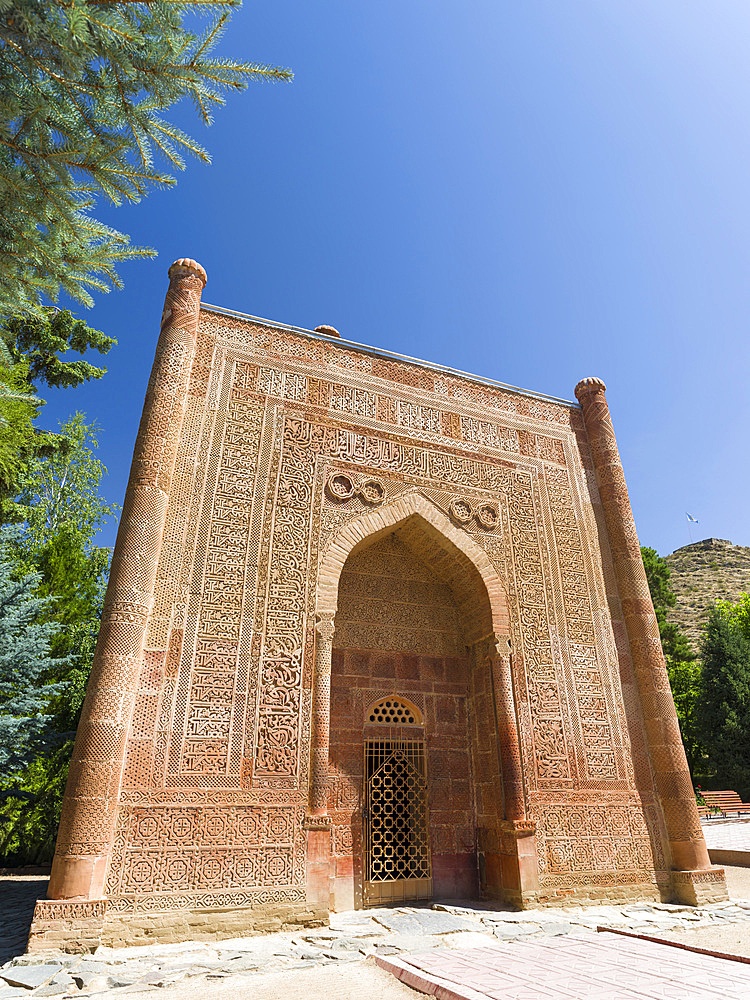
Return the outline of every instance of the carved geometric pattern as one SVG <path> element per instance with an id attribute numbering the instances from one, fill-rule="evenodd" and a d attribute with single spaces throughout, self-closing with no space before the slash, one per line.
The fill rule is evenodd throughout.
<path id="1" fill-rule="evenodd" d="M 444 517 L 446 537 L 466 538 L 503 584 L 510 635 L 508 693 L 515 707 L 527 817 L 536 821 L 541 881 L 550 886 L 610 885 L 662 878 L 666 867 L 661 816 L 647 767 L 640 766 L 637 792 L 630 755 L 647 760 L 641 723 L 623 701 L 609 601 L 617 601 L 610 555 L 600 549 L 595 507 L 600 501 L 578 407 L 245 320 L 203 312 L 194 351 L 183 425 L 174 423 L 179 405 L 150 406 L 138 467 L 167 490 L 163 537 L 142 537 L 127 586 L 108 598 L 106 618 L 120 656 L 99 662 L 97 705 L 115 724 L 85 723 L 78 739 L 90 757 L 75 760 L 70 773 L 89 791 L 61 825 L 59 851 L 83 858 L 111 850 L 107 890 L 113 912 L 304 901 L 306 832 L 302 829 L 310 790 L 311 722 L 315 709 L 318 742 L 326 740 L 328 720 L 317 685 L 326 683 L 320 652 L 327 642 L 358 678 L 353 688 L 332 675 L 330 713 L 339 728 L 321 793 L 331 815 L 332 851 L 339 862 L 362 857 L 363 726 L 424 724 L 428 759 L 431 849 L 442 856 L 516 851 L 514 834 L 502 826 L 502 784 L 488 651 L 466 646 L 495 633 L 467 621 L 459 577 L 471 560 L 457 558 L 454 577 L 427 573 L 445 553 L 394 525 L 372 552 L 358 548 L 343 569 L 333 636 L 316 630 L 321 560 L 338 537 L 361 518 L 382 517 L 399 498 L 417 496 Z M 116 760 L 122 746 L 125 779 L 121 790 L 86 760 Z M 141 558 L 156 560 L 152 599 L 136 587 Z M 189 354 L 180 347 L 163 378 L 173 383 Z M 98 804 L 119 801 L 117 822 Z M 353 718 L 358 728 L 355 745 L 348 742 Z M 108 688 L 120 692 L 109 706 Z M 136 648 L 146 624 L 145 647 Z"/>
<path id="2" fill-rule="evenodd" d="M 293 886 L 304 881 L 303 846 L 299 829 L 298 810 L 291 806 L 181 806 L 140 807 L 122 810 L 120 826 L 123 847 L 120 863 L 109 879 L 108 891 L 111 896 L 126 899 L 154 893 L 184 892 Z"/>
<path id="3" fill-rule="evenodd" d="M 371 709 L 367 717 L 367 723 L 385 725 L 417 725 L 421 724 L 421 718 L 417 710 L 402 698 L 394 697 L 379 700 Z"/>
<path id="4" fill-rule="evenodd" d="M 365 746 L 365 776 L 368 811 L 366 826 L 365 879 L 370 882 L 429 878 L 431 873 L 427 815 L 427 785 L 424 743 L 368 740 Z"/>
<path id="5" fill-rule="evenodd" d="M 622 883 L 641 883 L 656 880 L 655 870 L 664 869 L 664 858 L 659 845 L 655 847 L 649 836 L 649 829 L 642 805 L 615 802 L 605 805 L 594 805 L 562 801 L 537 808 L 537 837 L 541 883 L 546 886 L 566 886 L 582 880 L 587 884 L 612 885 Z"/>

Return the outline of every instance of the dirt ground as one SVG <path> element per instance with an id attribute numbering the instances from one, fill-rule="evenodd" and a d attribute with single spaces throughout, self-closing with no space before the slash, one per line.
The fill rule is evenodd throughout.
<path id="1" fill-rule="evenodd" d="M 658 936 L 665 940 L 678 942 L 694 947 L 750 958 L 750 921 L 748 922 L 704 927 L 693 929 L 681 929 L 659 932 Z M 750 868 L 725 866 L 725 870 L 729 893 L 732 898 L 750 899 Z"/>
<path id="2" fill-rule="evenodd" d="M 223 981 L 208 984 L 204 982 L 182 983 L 156 991 L 131 993 L 127 1000 L 154 1000 L 155 994 L 177 1000 L 264 1000 L 358 1000 L 416 1000 L 423 995 L 402 984 L 390 973 L 378 967 L 372 960 L 340 967 L 325 966 L 301 971 L 292 970 L 253 977 L 233 976 Z"/>
<path id="3" fill-rule="evenodd" d="M 750 868 L 746 867 L 725 866 L 727 884 L 730 897 L 745 899 L 750 899 Z"/>

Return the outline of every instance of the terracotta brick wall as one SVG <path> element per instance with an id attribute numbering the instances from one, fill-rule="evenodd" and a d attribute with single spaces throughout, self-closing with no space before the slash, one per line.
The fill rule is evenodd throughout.
<path id="1" fill-rule="evenodd" d="M 360 849 L 357 813 L 361 792 L 364 708 L 374 694 L 398 690 L 418 704 L 425 714 L 436 892 L 463 892 L 478 871 L 487 894 L 509 886 L 516 828 L 503 822 L 492 697 L 485 659 L 493 642 L 508 664 L 504 718 L 518 723 L 517 764 L 523 776 L 523 840 L 530 879 L 524 900 L 668 892 L 675 860 L 698 866 L 702 837 L 683 767 L 673 768 L 675 742 L 662 743 L 659 726 L 677 732 L 665 674 L 658 665 L 659 690 L 649 695 L 652 671 L 638 650 L 654 649 L 649 595 L 621 560 L 641 566 L 601 384 L 593 380 L 586 424 L 580 407 L 370 351 L 341 341 L 206 309 L 199 311 L 204 269 L 185 259 L 173 266 L 152 383 L 149 389 L 107 595 L 104 624 L 72 764 L 50 895 L 60 900 L 102 900 L 123 919 L 182 908 L 326 909 L 328 861 L 327 790 L 334 819 L 332 855 L 337 887 L 352 895 Z M 328 691 L 331 641 L 335 654 L 328 777 Z M 654 747 L 664 762 L 653 780 Z M 606 469 L 618 475 L 613 494 Z"/>
<path id="2" fill-rule="evenodd" d="M 365 737 L 391 738 L 397 732 L 389 727 L 364 725 L 367 708 L 379 697 L 396 691 L 416 704 L 424 712 L 424 734 L 427 750 L 430 837 L 435 896 L 466 897 L 476 893 L 475 817 L 468 717 L 468 658 L 417 655 L 373 650 L 335 649 L 332 675 L 329 813 L 333 823 L 333 869 L 336 909 L 343 909 L 361 902 L 362 860 L 363 745 Z M 410 735 L 421 736 L 422 727 L 409 727 Z"/>
<path id="3" fill-rule="evenodd" d="M 350 556 L 342 572 L 339 590 L 335 645 L 341 648 L 387 649 L 436 656 L 461 656 L 465 654 L 465 645 L 460 614 L 450 587 L 438 578 L 426 563 L 413 554 L 394 534 Z"/>
<path id="4" fill-rule="evenodd" d="M 473 668 L 474 658 L 464 646 L 461 616 L 450 588 L 393 534 L 350 556 L 342 570 L 332 671 L 329 810 L 333 820 L 333 871 L 338 909 L 360 901 L 362 877 L 362 831 L 363 743 L 366 736 L 388 738 L 391 729 L 365 725 L 368 707 L 383 695 L 398 694 L 413 702 L 423 714 L 428 769 L 430 841 L 435 895 L 443 898 L 472 896 L 477 893 L 477 800 L 481 805 L 482 836 L 490 849 L 497 849 L 496 823 L 503 813 L 488 670 Z M 420 735 L 423 729 L 415 727 L 412 734 Z M 365 648 L 366 640 L 378 648 Z"/>

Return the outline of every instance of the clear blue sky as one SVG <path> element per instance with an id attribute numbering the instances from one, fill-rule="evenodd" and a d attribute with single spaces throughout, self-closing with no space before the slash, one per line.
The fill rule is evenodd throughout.
<path id="1" fill-rule="evenodd" d="M 514 0 L 458 0 L 394 2 L 255 0 L 234 16 L 222 49 L 238 57 L 290 66 L 296 74 L 292 85 L 254 86 L 229 100 L 210 130 L 201 129 L 188 107 L 174 116 L 212 151 L 213 166 L 191 163 L 172 191 L 156 192 L 138 206 L 101 212 L 108 222 L 158 251 L 158 260 L 124 267 L 125 291 L 100 297 L 86 321 L 118 338 L 103 382 L 68 393 L 47 393 L 46 425 L 79 408 L 102 425 L 100 456 L 109 468 L 107 498 L 121 502 L 158 330 L 169 265 L 177 256 L 195 256 L 209 271 L 204 301 L 300 326 L 334 325 L 347 337 L 568 399 L 581 376 L 599 375 L 606 383 L 641 542 L 667 553 L 689 541 L 685 511 L 699 518 L 694 539 L 714 535 L 750 546 L 748 435 L 750 404 L 747 335 L 750 299 L 750 10 L 746 0 Z M 114 525 L 100 539 L 113 542 Z"/>

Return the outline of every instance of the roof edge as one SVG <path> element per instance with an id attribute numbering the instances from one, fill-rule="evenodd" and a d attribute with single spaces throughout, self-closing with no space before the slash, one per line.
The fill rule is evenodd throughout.
<path id="1" fill-rule="evenodd" d="M 248 321 L 259 323 L 306 337 L 312 340 L 323 341 L 338 347 L 347 347 L 376 357 L 409 363 L 430 370 L 467 379 L 475 383 L 498 389 L 525 397 L 553 403 L 577 410 L 582 409 L 578 402 L 522 388 L 446 366 L 352 341 L 341 337 L 334 340 L 328 335 L 268 319 L 201 302 L 200 310 Z"/>

